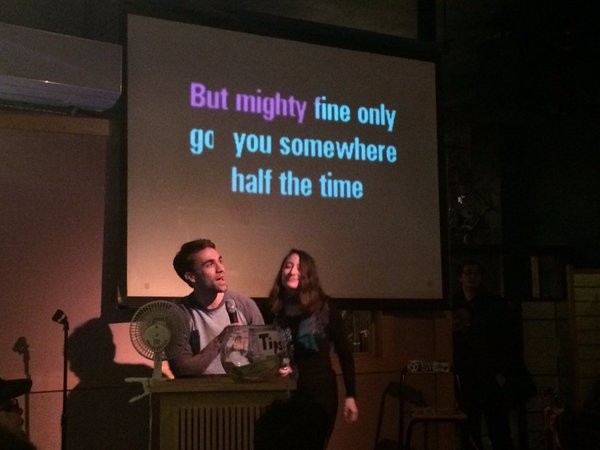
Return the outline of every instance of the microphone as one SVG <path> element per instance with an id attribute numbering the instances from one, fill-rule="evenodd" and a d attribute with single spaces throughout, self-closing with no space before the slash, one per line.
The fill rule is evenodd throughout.
<path id="1" fill-rule="evenodd" d="M 229 318 L 231 324 L 236 323 L 238 322 L 237 309 L 235 302 L 235 300 L 233 299 L 228 298 L 226 301 L 226 308 Z"/>
<path id="2" fill-rule="evenodd" d="M 60 324 L 64 325 L 68 325 L 68 320 L 66 315 L 61 309 L 57 309 L 52 318 L 52 320 Z"/>

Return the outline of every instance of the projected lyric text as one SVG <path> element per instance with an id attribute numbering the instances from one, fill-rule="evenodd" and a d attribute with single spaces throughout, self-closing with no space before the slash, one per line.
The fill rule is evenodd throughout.
<path id="1" fill-rule="evenodd" d="M 368 189 L 363 180 L 346 177 L 326 167 L 326 162 L 334 160 L 345 161 L 355 164 L 395 164 L 398 160 L 398 149 L 390 143 L 372 142 L 359 136 L 349 138 L 331 139 L 316 137 L 255 133 L 248 130 L 230 130 L 228 136 L 217 136 L 216 130 L 205 128 L 192 128 L 189 132 L 189 152 L 198 157 L 206 152 L 225 151 L 230 153 L 223 156 L 232 160 L 230 186 L 232 193 L 260 195 L 274 195 L 300 197 L 319 196 L 323 198 L 360 200 L 365 196 Z M 382 103 L 353 108 L 348 105 L 328 100 L 327 95 L 318 95 L 308 101 L 276 92 L 268 95 L 258 88 L 253 92 L 230 92 L 226 87 L 210 88 L 199 82 L 191 82 L 190 87 L 190 107 L 194 109 L 213 110 L 220 113 L 253 115 L 265 122 L 284 120 L 302 128 L 303 132 L 310 128 L 310 124 L 327 123 L 343 126 L 352 123 L 381 130 L 389 137 L 394 130 L 396 111 Z M 316 173 L 308 177 L 295 173 L 293 163 L 296 158 L 315 159 Z M 270 158 L 289 158 L 289 167 L 283 170 L 275 170 L 269 166 Z M 265 158 L 265 167 L 249 170 L 244 168 L 244 161 L 258 157 Z M 348 135 L 346 130 L 341 136 Z"/>

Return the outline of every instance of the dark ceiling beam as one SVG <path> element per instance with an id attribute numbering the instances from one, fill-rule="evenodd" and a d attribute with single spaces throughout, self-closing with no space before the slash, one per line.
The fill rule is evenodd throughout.
<path id="1" fill-rule="evenodd" d="M 417 38 L 419 41 L 430 42 L 436 42 L 436 0 L 418 0 L 417 9 Z"/>

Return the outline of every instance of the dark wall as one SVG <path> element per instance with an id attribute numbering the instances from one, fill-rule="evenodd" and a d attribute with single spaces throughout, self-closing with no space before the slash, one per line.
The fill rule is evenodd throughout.
<path id="1" fill-rule="evenodd" d="M 463 157 L 475 164 L 479 177 L 487 181 L 497 176 L 500 184 L 501 238 L 477 243 L 498 245 L 492 249 L 504 257 L 505 285 L 508 293 L 525 298 L 530 292 L 529 255 L 556 254 L 563 262 L 582 267 L 600 266 L 600 158 L 597 150 L 600 134 L 597 124 L 600 118 L 600 84 L 592 69 L 600 51 L 600 35 L 597 25 L 599 6 L 588 2 L 498 2 L 496 10 L 478 11 L 483 22 L 472 18 L 473 12 L 456 15 L 451 25 L 458 41 L 443 57 L 445 68 L 443 83 L 448 102 L 444 105 L 446 124 L 454 127 L 452 117 L 458 110 L 468 124 L 471 139 L 463 140 Z M 485 161 L 499 161 L 497 169 Z M 456 30 L 459 24 L 464 31 Z"/>
<path id="2" fill-rule="evenodd" d="M 598 7 L 576 2 L 565 2 L 562 8 L 551 7 L 527 10 L 489 48 L 488 73 L 499 72 L 498 81 L 487 90 L 500 100 L 499 122 L 503 124 L 500 144 L 503 172 L 505 236 L 516 244 L 534 247 L 565 247 L 567 262 L 582 266 L 597 266 L 600 262 L 600 178 L 597 174 L 600 161 L 596 148 L 600 138 L 598 127 L 593 125 L 600 119 L 600 85 L 590 70 L 600 50 L 600 35 L 592 18 L 598 16 Z"/>
<path id="3" fill-rule="evenodd" d="M 118 43 L 120 38 L 120 25 L 119 12 L 124 1 L 116 0 L 5 0 L 0 13 L 0 21 L 16 25 L 58 33 L 72 35 L 107 42 Z"/>

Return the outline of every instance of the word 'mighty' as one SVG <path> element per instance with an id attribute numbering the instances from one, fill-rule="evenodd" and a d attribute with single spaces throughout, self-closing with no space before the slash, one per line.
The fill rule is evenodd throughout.
<path id="1" fill-rule="evenodd" d="M 261 115 L 265 121 L 271 121 L 278 117 L 288 117 L 295 118 L 300 125 L 304 122 L 307 104 L 306 101 L 296 99 L 291 95 L 287 97 L 282 96 L 279 92 L 275 92 L 272 96 L 263 96 L 261 90 L 257 89 L 255 93 L 237 93 L 235 96 L 235 110 L 239 112 L 255 114 Z M 190 106 L 196 108 L 201 108 L 229 110 L 229 93 L 226 87 L 219 90 L 211 90 L 201 83 L 192 82 L 190 85 Z"/>

